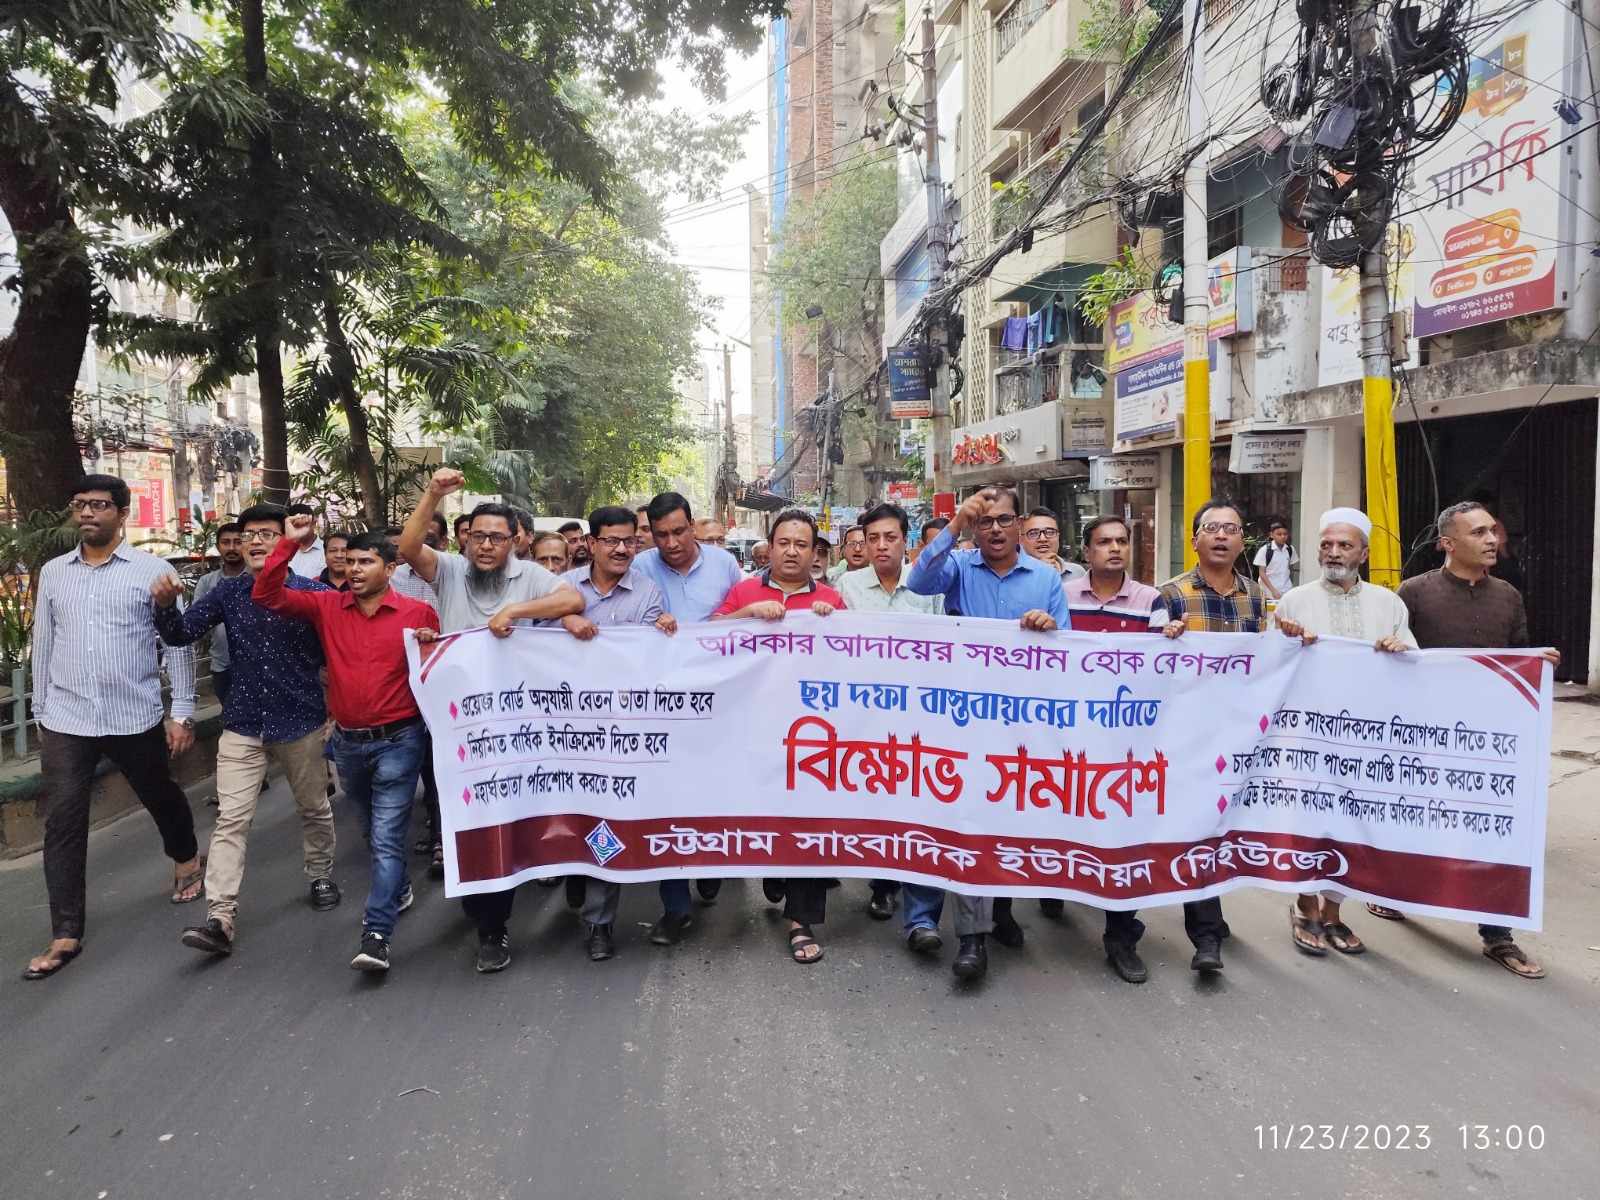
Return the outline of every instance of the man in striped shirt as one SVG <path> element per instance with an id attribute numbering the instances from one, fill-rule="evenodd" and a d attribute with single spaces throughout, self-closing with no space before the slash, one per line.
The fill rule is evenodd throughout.
<path id="1" fill-rule="evenodd" d="M 93 772 L 102 754 L 120 768 L 161 832 L 164 851 L 176 864 L 173 903 L 187 903 L 200 897 L 203 877 L 188 798 L 170 775 L 169 758 L 192 747 L 195 692 L 194 658 L 191 648 L 166 650 L 165 659 L 172 686 L 170 717 L 164 714 L 160 674 L 162 657 L 151 597 L 151 583 L 172 570 L 164 560 L 127 546 L 124 533 L 131 495 L 125 481 L 110 475 L 89 475 L 75 488 L 70 505 L 79 527 L 80 546 L 43 566 L 36 603 L 31 658 L 35 715 L 41 731 L 41 768 L 49 790 L 43 856 L 53 932 L 49 950 L 30 961 L 23 978 L 43 980 L 81 954 L 85 925 L 87 852 Z"/>

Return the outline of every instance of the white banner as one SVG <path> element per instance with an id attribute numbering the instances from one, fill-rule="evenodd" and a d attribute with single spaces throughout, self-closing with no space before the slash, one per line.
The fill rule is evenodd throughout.
<path id="1" fill-rule="evenodd" d="M 996 620 L 846 613 L 682 627 L 673 639 L 651 628 L 607 628 L 586 644 L 559 630 L 519 629 L 503 641 L 480 629 L 442 638 L 413 664 L 413 686 L 434 736 L 450 895 L 502 889 L 534 876 L 585 874 L 629 882 L 673 876 L 862 876 L 909 880 L 991 895 L 1059 896 L 1106 908 L 1137 908 L 1257 886 L 1292 892 L 1327 887 L 1418 912 L 1534 928 L 1540 927 L 1551 684 L 1544 662 L 1526 651 L 1427 651 L 1385 656 L 1360 643 L 1327 638 L 1312 647 L 1272 634 L 1033 634 Z"/>

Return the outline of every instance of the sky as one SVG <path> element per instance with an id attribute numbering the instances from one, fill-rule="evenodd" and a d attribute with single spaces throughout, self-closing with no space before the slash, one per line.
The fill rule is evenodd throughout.
<path id="1" fill-rule="evenodd" d="M 769 186 L 766 146 L 766 55 L 762 49 L 746 58 L 729 58 L 726 101 L 709 103 L 682 69 L 664 71 L 663 103 L 694 113 L 725 115 L 748 113 L 756 118 L 743 138 L 741 158 L 730 166 L 719 188 L 719 201 L 672 220 L 668 228 L 676 261 L 692 268 L 703 292 L 721 301 L 710 328 L 702 331 L 703 358 L 713 396 L 720 397 L 722 386 L 722 341 L 726 336 L 750 341 L 750 298 L 748 212 L 742 185 L 748 183 L 766 192 Z M 735 414 L 750 412 L 750 350 L 733 340 L 733 390 Z"/>

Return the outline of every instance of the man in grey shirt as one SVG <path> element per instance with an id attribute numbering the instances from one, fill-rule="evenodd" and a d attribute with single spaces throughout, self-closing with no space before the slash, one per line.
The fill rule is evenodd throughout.
<path id="1" fill-rule="evenodd" d="M 509 637 L 514 624 L 561 618 L 584 611 L 584 601 L 576 588 L 535 563 L 513 557 L 513 539 L 521 525 L 513 511 L 504 505 L 480 504 L 471 512 L 466 555 L 443 554 L 427 544 L 436 508 L 442 498 L 465 484 L 462 472 L 448 467 L 438 469 L 400 535 L 399 552 L 419 578 L 434 588 L 442 635 L 485 626 L 498 638 Z M 478 972 L 498 972 L 510 963 L 507 925 L 516 889 L 464 897 L 462 906 L 479 928 Z"/>
<path id="2" fill-rule="evenodd" d="M 219 526 L 216 536 L 216 545 L 221 564 L 220 568 L 201 577 L 196 585 L 193 599 L 196 604 L 224 579 L 237 577 L 246 571 L 242 528 L 237 522 L 231 522 Z M 220 625 L 210 634 L 210 662 L 214 691 L 219 701 L 226 702 L 231 679 L 229 651 L 225 629 Z"/>

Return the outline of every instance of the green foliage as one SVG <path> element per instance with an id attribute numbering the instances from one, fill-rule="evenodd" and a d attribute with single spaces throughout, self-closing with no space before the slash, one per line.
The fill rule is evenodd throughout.
<path id="1" fill-rule="evenodd" d="M 1173 0 L 1151 0 L 1147 3 L 1139 3 L 1130 13 L 1119 0 L 1087 0 L 1087 11 L 1079 30 L 1080 49 L 1093 56 L 1110 58 L 1125 64 L 1141 51 L 1159 23 L 1166 4 Z"/>
<path id="2" fill-rule="evenodd" d="M 1124 247 L 1118 258 L 1085 280 L 1079 291 L 1077 306 L 1091 324 L 1104 327 L 1108 320 L 1110 309 L 1138 292 L 1143 285 L 1143 275 L 1130 247 Z"/>
<path id="3" fill-rule="evenodd" d="M 893 153 L 886 150 L 879 156 L 839 172 L 827 186 L 789 205 L 768 270 L 770 288 L 784 296 L 785 310 L 798 324 L 809 306 L 821 306 L 824 318 L 837 329 L 856 328 L 866 321 L 877 327 L 882 305 L 882 283 L 879 273 L 879 247 L 898 215 Z"/>
<path id="4" fill-rule="evenodd" d="M 11 524 L 0 523 L 0 670 L 9 682 L 10 671 L 27 660 L 33 617 L 32 597 L 37 593 L 39 571 L 46 561 L 68 551 L 77 541 L 76 523 L 61 512 L 36 512 Z"/>

